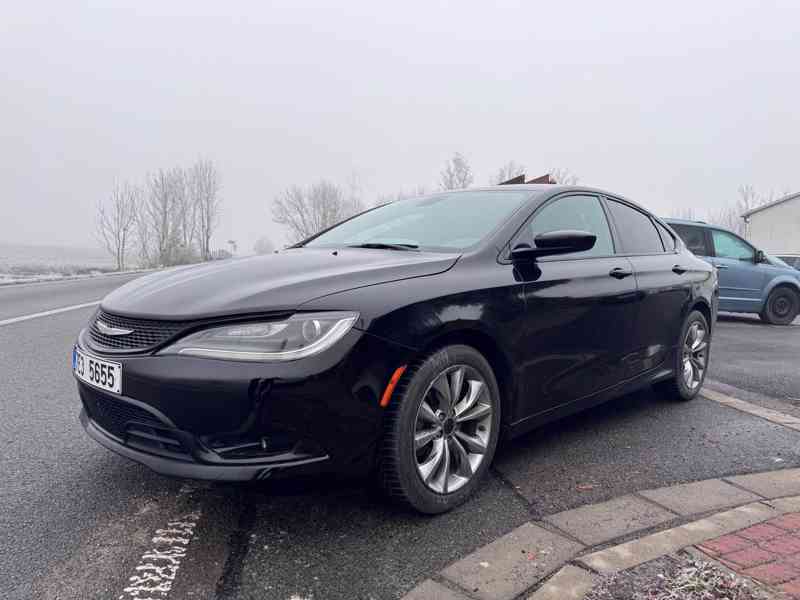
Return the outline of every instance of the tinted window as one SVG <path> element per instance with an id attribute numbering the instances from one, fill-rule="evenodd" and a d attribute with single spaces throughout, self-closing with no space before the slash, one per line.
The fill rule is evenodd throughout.
<path id="1" fill-rule="evenodd" d="M 528 243 L 532 243 L 536 236 L 540 234 L 560 230 L 578 230 L 590 232 L 596 235 L 597 239 L 593 248 L 584 252 L 560 256 L 559 259 L 590 256 L 607 256 L 615 254 L 610 230 L 601 203 L 597 197 L 584 195 L 574 195 L 560 198 L 544 206 L 534 217 L 528 225 Z"/>
<path id="2" fill-rule="evenodd" d="M 609 206 L 617 228 L 617 232 L 621 238 L 624 253 L 632 254 L 664 253 L 664 249 L 658 232 L 649 216 L 624 204 L 614 201 L 609 201 Z"/>
<path id="3" fill-rule="evenodd" d="M 532 195 L 527 191 L 455 191 L 394 202 L 364 213 L 338 225 L 308 242 L 306 246 L 338 247 L 368 243 L 411 244 L 425 250 L 460 250 L 478 243 L 504 221 Z"/>
<path id="4" fill-rule="evenodd" d="M 747 243 L 732 234 L 723 231 L 715 230 L 711 230 L 715 251 L 716 257 L 745 260 L 752 260 L 754 257 L 754 249 Z"/>
<path id="5" fill-rule="evenodd" d="M 706 244 L 705 230 L 699 227 L 687 225 L 671 223 L 671 227 L 676 231 L 690 251 L 699 256 L 711 256 Z"/>
<path id="6" fill-rule="evenodd" d="M 674 251 L 675 247 L 675 240 L 671 233 L 664 227 L 656 221 L 654 221 L 664 247 L 668 252 Z"/>

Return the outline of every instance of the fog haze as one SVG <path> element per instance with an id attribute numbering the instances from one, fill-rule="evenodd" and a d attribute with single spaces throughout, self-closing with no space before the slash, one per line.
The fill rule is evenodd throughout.
<path id="1" fill-rule="evenodd" d="M 286 233 L 270 220 L 270 201 L 287 186 L 328 178 L 345 186 L 355 174 L 366 201 L 420 185 L 434 188 L 444 161 L 457 151 L 465 155 L 474 168 L 476 184 L 484 184 L 505 161 L 521 161 L 532 176 L 560 166 L 578 175 L 581 183 L 614 190 L 666 215 L 675 207 L 711 208 L 733 199 L 742 183 L 764 190 L 800 190 L 797 159 L 799 134 L 800 5 L 794 2 L 548 3 L 341 2 L 337 3 L 209 2 L 121 3 L 105 2 L 7 3 L 0 26 L 0 175 L 0 241 L 92 246 L 96 203 L 107 197 L 116 179 L 142 182 L 146 174 L 162 167 L 187 166 L 201 156 L 215 161 L 222 178 L 223 209 L 215 245 L 235 238 L 244 252 L 264 233 L 280 245 Z"/>

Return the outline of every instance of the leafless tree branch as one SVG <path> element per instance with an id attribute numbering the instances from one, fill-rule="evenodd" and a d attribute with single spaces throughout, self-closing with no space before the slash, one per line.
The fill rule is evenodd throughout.
<path id="1" fill-rule="evenodd" d="M 120 271 L 125 269 L 127 256 L 135 234 L 137 213 L 142 199 L 142 193 L 141 189 L 126 182 L 122 184 L 116 184 L 107 202 L 98 204 L 97 225 L 98 236 L 106 250 L 114 257 L 116 269 Z"/>

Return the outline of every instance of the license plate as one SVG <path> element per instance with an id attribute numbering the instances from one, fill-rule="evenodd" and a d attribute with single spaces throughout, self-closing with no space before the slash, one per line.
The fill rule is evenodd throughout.
<path id="1" fill-rule="evenodd" d="M 122 368 L 120 363 L 104 360 L 88 354 L 75 347 L 73 350 L 72 363 L 72 368 L 76 377 L 90 385 L 117 394 L 121 394 Z"/>

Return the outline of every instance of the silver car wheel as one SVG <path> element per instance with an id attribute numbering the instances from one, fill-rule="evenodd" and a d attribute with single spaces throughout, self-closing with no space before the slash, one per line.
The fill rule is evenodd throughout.
<path id="1" fill-rule="evenodd" d="M 446 369 L 435 378 L 424 394 L 417 412 L 414 431 L 414 450 L 418 474 L 429 489 L 441 494 L 449 494 L 463 487 L 473 476 L 483 461 L 490 439 L 492 423 L 493 401 L 486 380 L 473 368 L 466 365 L 455 365 Z"/>
<path id="2" fill-rule="evenodd" d="M 689 327 L 687 331 L 683 346 L 682 360 L 683 362 L 683 378 L 688 388 L 693 391 L 702 383 L 707 365 L 708 357 L 708 348 L 707 331 L 705 327 L 702 323 L 695 321 Z"/>

